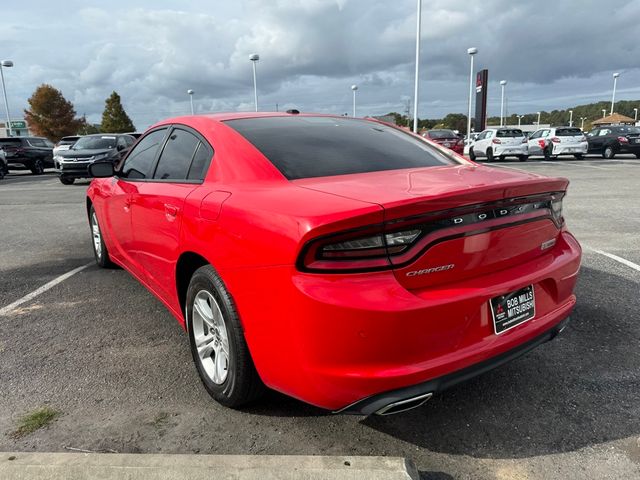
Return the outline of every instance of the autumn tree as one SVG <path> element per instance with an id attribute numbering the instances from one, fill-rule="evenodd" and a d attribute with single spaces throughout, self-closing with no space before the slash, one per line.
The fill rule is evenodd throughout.
<path id="1" fill-rule="evenodd" d="M 134 125 L 122 106 L 121 99 L 117 92 L 113 91 L 111 95 L 106 99 L 104 113 L 103 111 L 101 126 L 101 131 L 107 133 L 123 133 L 136 131 Z"/>
<path id="2" fill-rule="evenodd" d="M 24 111 L 26 120 L 29 125 L 29 129 L 36 135 L 43 136 L 52 141 L 58 141 L 61 137 L 76 134 L 82 125 L 82 119 L 76 118 L 73 104 L 65 99 L 61 92 L 52 86 L 47 84 L 42 84 L 35 91 L 28 101 L 30 108 Z"/>

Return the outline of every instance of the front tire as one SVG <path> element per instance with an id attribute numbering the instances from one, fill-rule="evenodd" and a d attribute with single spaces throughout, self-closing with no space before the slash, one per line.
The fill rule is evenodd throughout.
<path id="1" fill-rule="evenodd" d="M 476 157 L 477 158 L 474 151 L 473 152 L 473 148 L 470 148 L 469 151 L 469 156 L 470 160 L 475 161 L 476 161 Z"/>
<path id="2" fill-rule="evenodd" d="M 44 165 L 42 161 L 42 160 L 37 159 L 39 160 L 35 160 L 30 169 L 33 175 L 40 175 L 45 172 L 44 171 Z"/>
<path id="3" fill-rule="evenodd" d="M 258 398 L 263 393 L 264 388 L 253 363 L 234 302 L 221 279 L 209 264 L 198 269 L 192 277 L 187 291 L 186 306 L 187 325 L 192 355 L 197 371 L 206 390 L 220 404 L 232 408 L 238 408 Z"/>
<path id="4" fill-rule="evenodd" d="M 63 175 L 59 177 L 60 182 L 65 185 L 72 185 L 76 179 L 66 176 Z"/>
<path id="5" fill-rule="evenodd" d="M 613 159 L 615 156 L 615 151 L 613 147 L 614 146 L 608 146 L 604 148 L 603 153 L 603 158 L 608 159 Z"/>
<path id="6" fill-rule="evenodd" d="M 95 209 L 91 206 L 89 214 L 92 239 L 92 244 L 94 252 L 94 257 L 97 265 L 102 268 L 115 268 L 115 264 L 110 259 L 98 221 Z"/>

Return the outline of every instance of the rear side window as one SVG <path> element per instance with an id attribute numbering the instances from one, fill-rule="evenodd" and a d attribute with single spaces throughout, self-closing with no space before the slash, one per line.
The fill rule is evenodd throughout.
<path id="1" fill-rule="evenodd" d="M 410 168 L 441 166 L 455 163 L 455 161 L 442 154 L 427 143 L 397 129 L 365 120 L 319 117 L 291 116 L 293 117 L 274 117 L 231 120 L 224 122 L 243 136 L 251 143 L 289 180 Z"/>
<path id="2" fill-rule="evenodd" d="M 130 152 L 126 159 L 121 171 L 123 177 L 134 179 L 145 179 L 151 177 L 155 159 L 159 148 L 166 134 L 166 127 L 165 129 L 155 130 L 144 137 Z"/>
<path id="3" fill-rule="evenodd" d="M 575 136 L 580 136 L 583 134 L 581 130 L 577 128 L 559 128 L 557 129 L 556 130 L 556 136 L 562 137 L 562 136 L 566 137 Z"/>
<path id="4" fill-rule="evenodd" d="M 186 180 L 188 175 L 191 164 L 194 154 L 199 143 L 199 139 L 192 134 L 182 129 L 174 129 L 169 137 L 161 155 L 154 175 L 154 179 L 169 180 Z"/>
<path id="5" fill-rule="evenodd" d="M 21 145 L 21 140 L 19 139 L 14 139 L 0 138 L 0 148 L 5 147 L 3 146 L 20 147 Z"/>
<path id="6" fill-rule="evenodd" d="M 515 129 L 505 129 L 501 130 L 498 130 L 496 136 L 498 138 L 506 138 L 523 137 L 524 135 L 522 131 L 523 130 Z"/>
<path id="7" fill-rule="evenodd" d="M 190 180 L 203 180 L 210 162 L 213 156 L 213 151 L 209 145 L 201 142 L 198 147 L 193 159 L 187 178 Z"/>

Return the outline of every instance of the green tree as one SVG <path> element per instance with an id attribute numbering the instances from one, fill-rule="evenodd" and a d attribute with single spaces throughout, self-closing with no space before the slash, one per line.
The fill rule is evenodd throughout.
<path id="1" fill-rule="evenodd" d="M 75 117 L 76 113 L 72 103 L 66 100 L 60 91 L 48 84 L 41 84 L 34 92 L 28 101 L 30 108 L 24 111 L 26 121 L 28 122 L 30 130 L 36 135 L 43 136 L 54 142 L 59 140 L 61 137 L 76 134 L 79 130 L 83 123 L 81 119 Z"/>
<path id="2" fill-rule="evenodd" d="M 121 103 L 121 98 L 114 90 L 111 95 L 106 99 L 104 111 L 102 115 L 101 130 L 105 133 L 123 133 L 135 131 L 135 128 L 131 120 L 125 111 Z"/>
<path id="3" fill-rule="evenodd" d="M 454 130 L 458 130 L 460 132 L 466 132 L 467 124 L 467 116 L 463 114 L 455 113 L 450 113 L 442 119 L 442 122 L 446 128 Z"/>

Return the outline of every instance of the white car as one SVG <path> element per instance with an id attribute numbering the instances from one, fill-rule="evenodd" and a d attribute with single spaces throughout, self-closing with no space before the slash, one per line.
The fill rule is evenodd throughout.
<path id="1" fill-rule="evenodd" d="M 508 156 L 515 156 L 521 161 L 526 161 L 528 158 L 528 150 L 527 139 L 521 129 L 502 127 L 485 129 L 471 145 L 469 151 L 469 156 L 471 160 L 476 160 L 476 158 L 485 158 L 489 163 L 498 157 L 501 160 Z"/>
<path id="2" fill-rule="evenodd" d="M 561 155 L 572 155 L 579 159 L 583 158 L 588 150 L 588 143 L 587 139 L 581 130 L 575 127 L 555 127 L 537 130 L 529 139 L 528 143 L 529 155 L 539 155 L 543 156 L 547 159 L 555 158 Z"/>
<path id="3" fill-rule="evenodd" d="M 73 146 L 78 139 L 82 137 L 78 136 L 67 136 L 62 138 L 54 147 L 53 150 L 53 156 L 55 157 L 59 152 L 68 150 L 72 146 Z"/>

